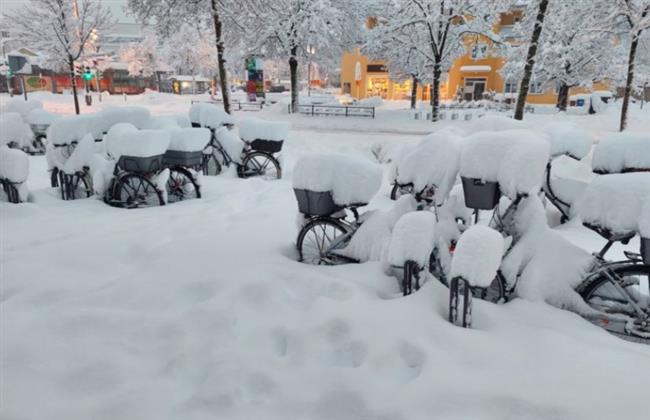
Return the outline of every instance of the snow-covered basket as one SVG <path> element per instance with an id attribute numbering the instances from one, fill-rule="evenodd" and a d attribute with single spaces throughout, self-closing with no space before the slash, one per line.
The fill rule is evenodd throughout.
<path id="1" fill-rule="evenodd" d="M 191 167 L 200 165 L 203 158 L 203 150 L 210 140 L 211 132 L 206 128 L 176 128 L 168 130 L 171 135 L 170 143 L 168 149 L 165 153 L 164 158 L 165 165 L 172 166 L 180 166 Z"/>
<path id="2" fill-rule="evenodd" d="M 168 129 L 180 127 L 181 128 L 186 128 L 191 127 L 191 123 L 188 117 L 185 115 L 177 114 L 179 115 L 175 115 L 157 116 L 151 117 L 151 129 Z"/>
<path id="3" fill-rule="evenodd" d="M 42 109 L 43 105 L 41 101 L 32 99 L 25 100 L 22 98 L 15 98 L 8 101 L 8 102 L 2 111 L 2 113 L 15 112 L 19 114 L 24 118 L 34 109 Z"/>
<path id="4" fill-rule="evenodd" d="M 534 193 L 542 183 L 545 166 L 548 161 L 550 147 L 546 138 L 531 130 L 507 130 L 498 132 L 494 131 L 478 132 L 466 138 L 463 144 L 460 162 L 460 174 L 463 181 L 464 192 L 466 205 L 471 208 L 482 209 L 492 209 L 497 204 L 501 191 L 513 200 L 517 195 Z"/>
<path id="5" fill-rule="evenodd" d="M 211 104 L 193 104 L 190 110 L 190 118 L 191 122 L 198 122 L 200 126 L 213 129 L 217 129 L 227 124 L 231 125 L 235 123 L 234 118 L 223 109 Z M 194 121 L 195 115 L 198 111 L 198 121 Z"/>
<path id="6" fill-rule="evenodd" d="M 442 130 L 426 136 L 415 148 L 406 149 L 407 153 L 399 158 L 399 167 L 395 178 L 399 185 L 412 184 L 415 192 L 419 192 L 426 188 L 432 186 L 436 188 L 435 199 L 437 204 L 441 204 L 447 197 L 457 178 L 459 167 L 461 148 L 461 139 L 453 130 Z"/>
<path id="7" fill-rule="evenodd" d="M 53 121 L 47 131 L 47 138 L 48 142 L 56 146 L 69 145 L 75 142 L 79 142 L 86 134 L 92 134 L 94 139 L 98 138 L 95 131 L 96 124 L 95 119 L 95 115 L 76 115 L 60 118 Z"/>
<path id="8" fill-rule="evenodd" d="M 151 127 L 151 115 L 148 109 L 138 106 L 122 106 L 107 108 L 96 114 L 96 118 L 94 122 L 93 132 L 105 134 L 113 125 L 120 123 L 128 123 L 133 125 L 139 129 L 147 129 Z"/>
<path id="9" fill-rule="evenodd" d="M 464 279 L 472 286 L 485 288 L 490 286 L 501 263 L 504 249 L 504 241 L 502 235 L 497 231 L 485 226 L 479 225 L 473 225 L 462 234 L 457 244 L 451 264 L 451 277 L 460 277 Z"/>
<path id="10" fill-rule="evenodd" d="M 240 121 L 239 126 L 239 132 L 242 140 L 249 142 L 254 150 L 264 151 L 270 153 L 276 153 L 281 150 L 283 142 L 287 137 L 290 126 L 288 122 L 281 122 L 267 121 L 255 118 L 247 118 Z"/>
<path id="11" fill-rule="evenodd" d="M 339 207 L 351 205 L 367 204 L 380 188 L 382 176 L 382 171 L 380 166 L 368 160 L 341 154 L 310 154 L 302 157 L 297 163 L 293 172 L 293 186 L 301 213 L 311 215 L 322 214 L 324 209 L 313 209 L 309 204 L 321 201 L 304 200 L 305 196 L 315 195 L 312 193 L 331 193 L 332 202 Z"/>
<path id="12" fill-rule="evenodd" d="M 548 124 L 543 127 L 543 131 L 545 132 L 550 143 L 550 153 L 551 157 L 566 155 L 578 160 L 584 158 L 589 152 L 593 144 L 592 138 L 585 130 L 581 129 L 573 123 L 561 121 L 559 122 L 553 122 Z"/>
<path id="13" fill-rule="evenodd" d="M 575 208 L 584 223 L 618 234 L 635 232 L 639 230 L 639 222 L 645 226 L 648 216 L 643 211 L 646 201 L 650 199 L 650 173 L 628 173 L 624 174 L 612 174 L 596 177 L 587 187 L 584 192 L 575 203 Z"/>
<path id="14" fill-rule="evenodd" d="M 112 157 L 118 161 L 118 166 L 122 169 L 129 172 L 156 172 L 163 168 L 163 156 L 169 145 L 171 138 L 169 131 L 163 130 L 138 130 L 133 126 L 126 123 L 122 123 L 111 128 L 107 134 L 107 151 Z"/>
<path id="15" fill-rule="evenodd" d="M 625 133 L 612 133 L 598 143 L 595 147 L 592 162 L 592 167 L 593 171 L 599 174 L 643 171 L 650 171 L 650 135 L 624 132 Z"/>
<path id="16" fill-rule="evenodd" d="M 0 115 L 0 145 L 6 145 L 10 143 L 14 143 L 20 147 L 24 147 L 30 144 L 33 134 L 28 125 L 23 120 L 20 114 L 16 112 L 5 112 Z"/>
<path id="17" fill-rule="evenodd" d="M 405 261 L 413 261 L 417 263 L 419 267 L 426 267 L 434 247 L 436 219 L 434 214 L 428 211 L 416 211 L 404 214 L 397 222 L 393 228 L 390 243 L 388 247 L 388 262 L 393 266 L 399 267 L 404 265 Z"/>
<path id="18" fill-rule="evenodd" d="M 36 108 L 29 112 L 25 118 L 25 122 L 28 123 L 33 132 L 36 134 L 42 135 L 46 133 L 48 127 L 57 119 L 62 118 L 58 115 L 39 108 Z"/>
<path id="19" fill-rule="evenodd" d="M 8 180 L 14 183 L 21 183 L 27 180 L 29 173 L 29 160 L 27 154 L 19 150 L 10 148 L 6 146 L 0 146 L 0 177 Z"/>

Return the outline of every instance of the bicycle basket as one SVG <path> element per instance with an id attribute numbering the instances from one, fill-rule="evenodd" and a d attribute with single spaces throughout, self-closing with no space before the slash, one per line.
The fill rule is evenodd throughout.
<path id="1" fill-rule="evenodd" d="M 650 238 L 647 238 L 641 237 L 640 242 L 640 253 L 643 260 L 645 264 L 650 264 Z"/>
<path id="2" fill-rule="evenodd" d="M 497 182 L 482 181 L 482 179 L 461 177 L 466 207 L 476 209 L 487 210 L 494 209 L 498 203 L 501 195 L 500 189 Z"/>
<path id="3" fill-rule="evenodd" d="M 303 189 L 298 189 L 294 188 L 294 192 L 298 203 L 298 207 L 300 212 L 308 216 L 328 216 L 338 211 L 342 208 L 335 204 L 331 191 L 319 192 Z"/>
<path id="4" fill-rule="evenodd" d="M 283 143 L 283 141 L 266 140 L 260 139 L 256 139 L 249 143 L 253 150 L 266 152 L 269 153 L 277 153 L 281 151 Z"/>
<path id="5" fill-rule="evenodd" d="M 45 134 L 49 126 L 49 124 L 30 124 L 30 127 L 35 134 Z"/>
<path id="6" fill-rule="evenodd" d="M 201 165 L 203 157 L 203 151 L 193 151 L 189 152 L 185 151 L 181 151 L 167 150 L 163 156 L 163 164 L 166 166 L 173 166 L 192 167 L 196 166 Z"/>
<path id="7" fill-rule="evenodd" d="M 116 165 L 121 169 L 127 172 L 144 173 L 150 173 L 160 171 L 163 167 L 163 155 L 155 155 L 157 156 L 143 157 L 125 156 L 121 156 Z"/>

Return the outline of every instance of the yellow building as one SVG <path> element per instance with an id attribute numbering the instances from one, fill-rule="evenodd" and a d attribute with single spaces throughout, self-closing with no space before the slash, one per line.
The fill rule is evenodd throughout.
<path id="1" fill-rule="evenodd" d="M 466 40 L 466 53 L 454 62 L 440 88 L 440 99 L 445 100 L 460 98 L 467 100 L 483 99 L 484 93 L 505 94 L 504 97 L 515 97 L 519 84 L 519 80 L 504 80 L 499 72 L 505 61 L 494 52 L 489 41 L 484 38 L 471 37 Z M 385 99 L 409 99 L 411 94 L 411 80 L 392 80 L 384 61 L 370 61 L 368 57 L 357 51 L 344 53 L 341 59 L 341 92 L 359 99 L 374 96 L 379 96 Z M 526 101 L 533 104 L 555 104 L 557 100 L 557 92 L 553 89 L 542 90 L 539 83 L 532 81 Z M 499 23 L 495 29 L 509 42 L 516 42 L 515 38 L 508 36 L 513 26 L 520 17 L 518 13 L 502 15 Z M 418 100 L 430 100 L 430 85 L 418 86 L 417 93 Z M 572 88 L 569 95 L 588 92 L 586 88 Z M 607 90 L 608 86 L 603 83 L 594 83 L 594 90 Z"/>

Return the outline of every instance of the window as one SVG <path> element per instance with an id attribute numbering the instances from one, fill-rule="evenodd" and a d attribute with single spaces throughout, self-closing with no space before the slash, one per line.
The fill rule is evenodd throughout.
<path id="1" fill-rule="evenodd" d="M 542 94 L 544 90 L 543 89 L 542 83 L 533 81 L 530 83 L 529 92 L 529 93 L 534 94 Z"/>
<path id="2" fill-rule="evenodd" d="M 348 82 L 344 82 L 343 85 L 343 93 L 346 94 L 350 94 L 351 92 L 351 83 Z"/>
<path id="3" fill-rule="evenodd" d="M 367 67 L 367 72 L 372 73 L 380 73 L 387 72 L 385 65 L 381 64 L 368 64 Z"/>
<path id="4" fill-rule="evenodd" d="M 514 82 L 509 82 L 508 80 L 505 84 L 504 93 L 517 93 L 518 89 L 518 83 Z"/>
<path id="5" fill-rule="evenodd" d="M 486 58 L 488 55 L 488 45 L 482 42 L 478 42 L 472 46 L 471 51 L 471 58 L 475 60 L 482 59 Z"/>

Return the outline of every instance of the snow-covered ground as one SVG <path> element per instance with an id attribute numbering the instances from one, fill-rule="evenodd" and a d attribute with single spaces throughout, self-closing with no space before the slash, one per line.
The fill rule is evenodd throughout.
<path id="1" fill-rule="evenodd" d="M 30 203 L 15 205 L 0 203 L 0 415 L 3 419 L 334 419 L 647 419 L 650 415 L 650 348 L 617 339 L 574 314 L 543 304 L 518 299 L 503 306 L 474 300 L 473 330 L 460 329 L 446 322 L 448 290 L 432 281 L 412 296 L 402 298 L 396 280 L 384 274 L 379 263 L 317 268 L 296 262 L 297 207 L 291 187 L 292 168 L 298 158 L 308 152 L 334 151 L 371 156 L 374 144 L 390 147 L 416 143 L 432 124 L 414 120 L 405 102 L 384 104 L 375 119 L 287 116 L 281 104 L 261 112 L 235 112 L 236 117 L 249 116 L 290 121 L 293 127 L 282 153 L 283 180 L 271 182 L 256 179 L 240 180 L 233 173 L 203 178 L 203 198 L 156 208 L 129 210 L 113 208 L 94 198 L 64 202 L 50 186 L 44 156 L 30 157 Z M 127 98 L 127 105 L 145 105 L 155 115 L 189 112 L 188 97 L 151 94 Z M 617 127 L 617 109 L 598 116 L 565 116 L 599 139 Z M 582 248 L 595 252 L 603 240 L 573 221 L 555 230 Z M 47 110 L 68 115 L 72 110 L 70 97 L 39 95 Z M 650 132 L 650 110 L 633 109 L 631 131 Z M 388 207 L 388 179 L 371 205 Z M 533 113 L 525 119 L 539 125 L 558 117 Z M 561 171 L 587 177 L 584 170 L 566 165 Z M 104 98 L 104 104 L 124 104 L 123 97 Z M 638 251 L 638 240 L 633 240 L 627 248 Z M 438 124 L 463 126 L 465 120 Z"/>

